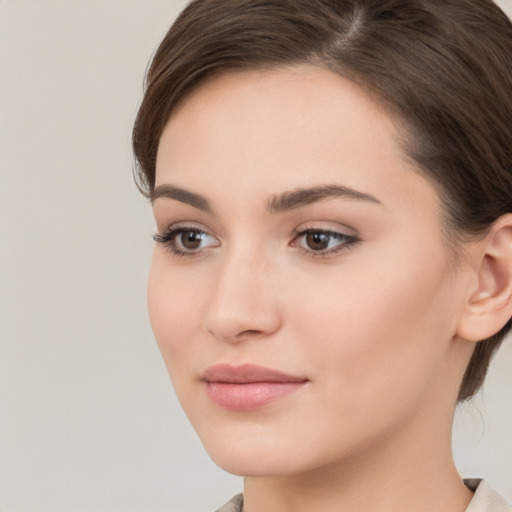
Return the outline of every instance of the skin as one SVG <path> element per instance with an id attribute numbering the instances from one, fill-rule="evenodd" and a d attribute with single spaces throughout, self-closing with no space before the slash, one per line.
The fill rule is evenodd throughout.
<path id="1" fill-rule="evenodd" d="M 454 468 L 451 452 L 451 426 L 458 388 L 475 343 L 458 335 L 468 298 L 478 290 L 474 253 L 463 253 L 455 266 L 446 242 L 438 195 L 434 187 L 403 158 L 394 122 L 353 84 L 326 70 L 303 66 L 272 71 L 224 74 L 208 81 L 191 94 L 169 120 L 159 144 L 153 209 L 159 235 L 170 227 L 193 228 L 205 232 L 200 246 L 178 256 L 168 243 L 156 243 L 150 273 L 148 294 L 151 323 L 180 402 L 213 460 L 227 471 L 245 476 L 245 512 L 304 511 L 464 511 L 472 497 Z M 307 379 L 298 391 L 251 412 L 229 411 L 210 401 L 200 376 L 211 364 L 258 364 Z M 344 186 L 373 198 L 329 197 L 281 211 L 268 211 L 268 203 L 279 194 L 326 185 Z M 296 230 L 329 230 L 357 238 L 356 244 L 330 239 L 329 254 L 318 254 Z M 168 193 L 166 186 L 179 188 L 201 196 L 211 209 L 184 194 Z"/>

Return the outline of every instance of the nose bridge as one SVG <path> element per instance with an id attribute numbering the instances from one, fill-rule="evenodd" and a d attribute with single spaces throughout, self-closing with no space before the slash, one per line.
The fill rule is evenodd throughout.
<path id="1" fill-rule="evenodd" d="M 216 287 L 212 292 L 211 299 L 206 317 L 206 329 L 217 338 L 227 341 L 238 341 L 247 337 L 264 336 L 275 332 L 279 326 L 279 313 L 277 309 L 277 301 L 275 285 L 275 274 L 277 270 L 269 257 L 264 255 L 262 251 L 251 250 L 250 246 L 237 246 L 228 250 L 222 260 L 215 283 Z"/>

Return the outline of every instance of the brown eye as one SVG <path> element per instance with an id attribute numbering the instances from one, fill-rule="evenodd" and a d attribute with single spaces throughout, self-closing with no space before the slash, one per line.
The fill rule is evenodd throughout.
<path id="1" fill-rule="evenodd" d="M 187 250 L 195 250 L 199 248 L 204 237 L 204 233 L 197 231 L 183 231 L 179 236 L 179 241 L 183 248 Z"/>
<path id="2" fill-rule="evenodd" d="M 306 229 L 306 230 L 298 232 L 296 238 L 291 242 L 290 246 L 299 248 L 307 255 L 318 257 L 332 257 L 342 252 L 348 251 L 359 242 L 358 237 L 330 230 L 314 229 Z"/>
<path id="3" fill-rule="evenodd" d="M 171 253 L 178 256 L 195 255 L 200 253 L 205 249 L 221 246 L 219 240 L 207 232 L 200 229 L 192 228 L 183 228 L 179 227 L 174 229 L 172 227 L 160 234 L 155 234 L 154 237 L 155 242 L 169 249 Z"/>
<path id="4" fill-rule="evenodd" d="M 308 232 L 305 237 L 305 241 L 309 249 L 316 251 L 322 251 L 327 249 L 331 240 L 331 236 L 329 234 L 321 232 Z"/>

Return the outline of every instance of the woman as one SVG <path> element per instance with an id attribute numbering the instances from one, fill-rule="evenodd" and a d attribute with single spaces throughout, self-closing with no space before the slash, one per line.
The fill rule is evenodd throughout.
<path id="1" fill-rule="evenodd" d="M 149 309 L 153 329 L 181 404 L 213 460 L 225 470 L 245 477 L 244 494 L 233 499 L 222 511 L 444 511 L 511 510 L 486 482 L 460 480 L 451 453 L 451 424 L 456 403 L 470 398 L 482 384 L 490 358 L 511 326 L 512 307 L 512 26 L 501 10 L 486 0 L 195 0 L 183 11 L 158 48 L 148 72 L 145 95 L 133 130 L 140 188 L 151 200 L 158 229 L 149 282 Z"/>

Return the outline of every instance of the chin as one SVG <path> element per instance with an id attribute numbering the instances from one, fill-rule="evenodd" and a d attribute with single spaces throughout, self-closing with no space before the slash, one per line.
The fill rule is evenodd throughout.
<path id="1" fill-rule="evenodd" d="M 215 464 L 225 471 L 236 476 L 249 477 L 272 477 L 290 475 L 298 472 L 298 467 L 285 458 L 275 454 L 268 456 L 266 452 L 263 454 L 251 451 L 223 450 L 206 450 Z"/>
<path id="2" fill-rule="evenodd" d="M 330 465 L 337 459 L 343 458 L 343 447 L 339 446 L 335 452 L 330 445 L 328 449 L 320 443 L 312 442 L 311 436 L 302 435 L 299 428 L 295 436 L 289 432 L 284 434 L 279 428 L 271 429 L 260 426 L 260 428 L 237 428 L 221 429 L 210 428 L 197 432 L 208 454 L 215 464 L 230 474 L 246 477 L 275 477 L 294 476 L 314 471 L 323 466 Z"/>
<path id="3" fill-rule="evenodd" d="M 206 451 L 215 464 L 227 472 L 239 476 L 261 476 L 268 475 L 270 469 L 278 463 L 275 451 L 270 446 L 265 446 L 260 442 L 255 442 L 250 436 L 244 437 L 229 435 L 219 435 L 215 433 L 212 435 L 200 435 L 200 438 Z M 273 453 L 272 457 L 267 456 Z"/>
<path id="4" fill-rule="evenodd" d="M 209 429 L 205 431 L 198 431 L 203 446 L 214 463 L 227 472 L 239 476 L 273 476 L 288 474 L 296 469 L 298 461 L 294 457 L 290 457 L 289 447 L 283 442 L 281 436 L 270 434 L 263 429 L 258 433 L 253 429 Z"/>

